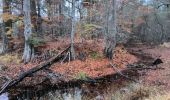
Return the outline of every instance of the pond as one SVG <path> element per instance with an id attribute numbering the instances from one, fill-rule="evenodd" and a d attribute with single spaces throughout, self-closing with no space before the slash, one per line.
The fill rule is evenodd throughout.
<path id="1" fill-rule="evenodd" d="M 133 89 L 130 88 L 138 83 L 134 83 L 127 80 L 125 81 L 123 78 L 121 81 L 121 79 L 117 81 L 110 81 L 102 83 L 88 84 L 89 83 L 79 85 L 77 86 L 66 87 L 61 89 L 57 89 L 50 87 L 47 89 L 46 89 L 39 91 L 28 89 L 18 90 L 21 92 L 19 93 L 5 93 L 0 96 L 0 100 L 123 100 L 120 98 L 124 97 L 120 95 L 127 93 Z M 119 98 L 121 99 L 118 99 Z"/>
<path id="2" fill-rule="evenodd" d="M 0 100 L 9 100 L 8 95 L 8 93 L 3 93 L 5 94 L 0 95 Z"/>
<path id="3" fill-rule="evenodd" d="M 5 93 L 0 96 L 0 100 L 122 100 L 122 96 L 123 98 L 125 93 L 128 93 L 133 90 L 133 87 L 137 88 L 136 84 L 139 84 L 134 82 L 133 82 L 117 74 L 115 75 L 109 75 L 105 77 L 101 78 L 98 79 L 94 81 L 94 80 L 86 82 L 82 81 L 77 81 L 70 83 L 72 82 L 65 84 L 63 83 L 57 86 L 49 86 L 49 84 L 44 84 L 42 87 L 42 84 L 39 88 L 37 85 L 35 89 L 35 87 L 23 87 L 11 89 L 8 93 Z M 136 79 L 137 79 L 138 75 L 137 74 L 132 72 L 130 76 Z M 120 98 L 121 98 L 121 99 L 117 99 Z"/>

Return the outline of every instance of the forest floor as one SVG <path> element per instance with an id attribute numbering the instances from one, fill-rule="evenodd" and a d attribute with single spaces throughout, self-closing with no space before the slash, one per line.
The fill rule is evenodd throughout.
<path id="1" fill-rule="evenodd" d="M 144 73 L 144 75 L 141 75 L 139 78 L 144 84 L 152 86 L 157 86 L 161 87 L 165 90 L 170 91 L 170 48 L 169 48 L 162 46 L 156 46 L 152 47 L 144 45 L 139 45 L 129 49 L 129 51 L 130 51 L 137 54 L 142 54 L 143 56 L 141 63 L 142 62 L 146 64 L 151 63 L 153 63 L 147 59 L 149 58 L 147 57 L 150 57 L 154 59 L 160 58 L 163 62 L 163 63 L 158 65 L 158 67 L 164 68 L 165 69 L 149 70 L 145 70 L 141 72 L 141 74 Z"/>
<path id="2" fill-rule="evenodd" d="M 123 45 L 119 45 L 116 47 L 113 61 L 114 65 L 118 68 L 119 72 L 126 69 L 128 64 L 133 64 L 139 62 L 143 63 L 149 66 L 154 60 L 153 61 L 154 57 L 155 59 L 159 57 L 160 55 L 163 62 L 163 64 L 158 65 L 166 69 L 148 70 L 143 70 L 138 72 L 142 75 L 138 78 L 142 83 L 151 86 L 158 86 L 165 90 L 169 91 L 170 89 L 170 52 L 169 48 L 168 48 L 161 46 L 157 46 L 153 47 L 140 44 L 131 46 L 124 47 Z M 50 70 L 55 73 L 59 73 L 64 76 L 65 80 L 67 81 L 75 79 L 79 79 L 88 77 L 93 78 L 95 78 L 110 75 L 117 73 L 109 63 L 111 63 L 102 55 L 103 45 L 103 40 L 90 40 L 82 42 L 81 43 L 78 39 L 75 43 L 75 47 L 76 53 L 78 59 L 74 60 L 75 61 L 63 62 L 61 61 L 54 64 L 50 67 Z M 2 80 L 4 76 L 8 76 L 10 78 L 15 78 L 21 73 L 27 71 L 35 66 L 44 62 L 49 59 L 45 59 L 43 55 L 47 52 L 52 54 L 50 55 L 54 55 L 59 52 L 65 49 L 69 44 L 69 40 L 67 39 L 59 39 L 56 41 L 50 41 L 45 44 L 47 45 L 39 49 L 39 51 L 44 52 L 36 59 L 32 62 L 29 63 L 25 65 L 26 64 L 21 63 L 20 59 L 22 54 L 21 53 L 17 53 L 18 51 L 13 52 L 13 53 L 0 56 L 0 64 L 6 66 L 6 68 L 0 71 L 0 77 Z M 33 86 L 42 82 L 42 81 L 48 77 L 46 77 L 49 73 L 45 71 L 41 71 L 34 75 L 36 76 L 31 78 L 27 78 L 22 82 L 20 83 L 27 85 L 31 85 Z M 78 56 L 82 53 L 83 53 L 85 57 L 80 57 Z M 4 82 L 4 80 L 0 82 L 1 86 Z"/>
<path id="3" fill-rule="evenodd" d="M 50 70 L 54 73 L 58 73 L 64 76 L 65 80 L 69 81 L 69 80 L 85 78 L 87 77 L 94 78 L 110 75 L 117 73 L 110 64 L 109 60 L 104 57 L 102 53 L 103 51 L 103 40 L 89 40 L 82 43 L 79 42 L 81 41 L 76 41 L 75 44 L 75 48 L 77 59 L 73 61 L 66 61 L 68 62 L 61 61 L 53 64 L 50 68 Z M 60 39 L 57 41 L 50 41 L 46 43 L 46 46 L 39 48 L 39 52 L 44 52 L 36 58 L 36 55 L 35 57 L 36 59 L 31 62 L 27 64 L 20 63 L 21 56 L 19 56 L 23 54 L 16 53 L 17 51 L 10 54 L 5 54 L 7 55 L 0 56 L 0 63 L 8 67 L 5 70 L 0 72 L 1 77 L 2 76 L 7 76 L 10 78 L 14 78 L 16 77 L 23 72 L 27 71 L 32 68 L 39 64 L 48 60 L 50 59 L 48 57 L 47 59 L 44 57 L 54 55 L 63 50 L 67 47 L 69 46 L 69 40 L 67 39 Z M 114 56 L 113 63 L 118 69 L 120 71 L 125 70 L 127 64 L 132 64 L 138 61 L 137 57 L 136 57 L 128 52 L 123 45 L 120 45 L 116 47 Z M 34 77 L 33 81 L 31 78 L 24 81 L 25 84 L 34 84 L 34 86 L 37 82 L 41 82 L 45 79 L 48 73 L 49 72 L 43 71 L 38 72 L 35 76 L 38 76 L 39 81 Z M 84 54 L 82 55 L 79 54 Z"/>

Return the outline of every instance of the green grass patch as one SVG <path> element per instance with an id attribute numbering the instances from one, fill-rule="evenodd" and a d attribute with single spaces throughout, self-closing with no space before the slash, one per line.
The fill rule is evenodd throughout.
<path id="1" fill-rule="evenodd" d="M 86 73 L 82 72 L 81 72 L 77 74 L 75 78 L 79 80 L 87 80 L 87 76 L 88 77 Z"/>

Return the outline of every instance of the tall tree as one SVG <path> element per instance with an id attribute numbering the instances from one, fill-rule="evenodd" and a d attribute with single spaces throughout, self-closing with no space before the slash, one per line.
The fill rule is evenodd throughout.
<path id="1" fill-rule="evenodd" d="M 64 28 L 63 21 L 62 17 L 63 19 L 63 12 L 64 4 L 64 0 L 60 0 L 59 7 L 59 24 L 60 26 L 59 30 L 59 34 L 63 34 L 64 30 L 63 31 Z"/>
<path id="2" fill-rule="evenodd" d="M 42 24 L 41 11 L 41 0 L 37 0 L 37 17 L 36 26 L 37 24 L 36 30 L 38 34 L 38 35 L 42 35 Z"/>
<path id="3" fill-rule="evenodd" d="M 4 0 L 2 1 L 3 3 L 3 12 L 4 16 L 3 17 L 3 21 L 1 25 L 2 34 L 1 32 L 2 40 L 2 46 L 0 54 L 1 53 L 5 53 L 7 51 L 8 47 L 8 39 L 6 34 L 10 27 L 12 27 L 12 20 L 8 18 L 7 19 L 6 21 L 5 18 L 6 20 L 5 16 L 9 16 L 11 12 L 10 7 L 10 1 L 8 0 Z"/>
<path id="4" fill-rule="evenodd" d="M 31 4 L 30 3 L 31 11 L 30 9 L 31 13 L 31 22 L 33 26 L 32 31 L 33 33 L 37 33 L 37 23 L 36 25 L 37 19 L 37 17 L 38 13 L 37 15 L 36 5 L 36 1 L 34 0 L 30 0 Z"/>
<path id="5" fill-rule="evenodd" d="M 33 53 L 33 48 L 30 44 L 29 39 L 30 41 L 32 33 L 31 22 L 31 13 L 30 8 L 31 10 L 30 5 L 30 0 L 24 0 L 23 5 L 24 19 L 24 25 L 25 25 L 24 29 L 25 43 L 24 53 L 22 58 L 24 61 L 26 63 L 30 61 L 31 57 L 33 57 L 34 51 Z"/>
<path id="6" fill-rule="evenodd" d="M 106 0 L 106 6 L 105 4 L 106 8 L 106 13 L 107 11 L 106 16 L 105 31 L 105 45 L 104 54 L 107 58 L 112 59 L 113 57 L 113 51 L 116 45 L 116 32 L 117 34 L 116 25 L 116 0 Z"/>
<path id="7" fill-rule="evenodd" d="M 4 23 L 1 23 L 1 27 L 0 25 L 1 29 L 1 33 L 2 41 L 2 45 L 0 49 L 1 49 L 0 52 L 0 54 L 5 53 L 8 47 L 7 48 L 8 44 L 7 46 L 8 42 L 7 37 L 5 33 L 5 28 Z"/>
<path id="8" fill-rule="evenodd" d="M 71 58 L 74 59 L 75 59 L 75 54 L 74 45 L 74 41 L 75 27 L 76 22 L 75 13 L 75 9 L 76 11 L 75 6 L 76 0 L 72 0 L 72 10 L 71 15 L 72 19 L 71 17 L 72 23 L 71 36 Z"/>

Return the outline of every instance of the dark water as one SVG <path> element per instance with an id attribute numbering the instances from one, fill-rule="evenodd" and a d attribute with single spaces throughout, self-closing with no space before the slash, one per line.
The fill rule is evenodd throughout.
<path id="1" fill-rule="evenodd" d="M 26 90 L 22 90 L 21 94 L 13 95 L 15 94 L 5 93 L 0 96 L 0 100 L 115 100 L 117 99 L 113 99 L 116 91 L 123 91 L 127 90 L 125 88 L 130 86 L 128 85 L 132 83 L 130 82 L 125 82 L 123 83 L 122 81 L 118 83 L 116 82 L 111 82 L 99 84 L 82 84 L 81 86 L 75 87 L 68 88 L 70 87 L 68 87 L 64 89 L 61 89 L 57 90 L 53 89 L 38 91 Z"/>
<path id="2" fill-rule="evenodd" d="M 8 95 L 8 93 L 3 93 L 5 94 L 0 95 L 0 100 L 9 100 Z"/>
<path id="3" fill-rule="evenodd" d="M 63 87 L 62 88 L 54 87 L 45 87 L 45 89 L 40 90 L 32 88 L 33 89 L 27 88 L 15 89 L 8 93 L 5 93 L 0 96 L 0 100 L 125 100 L 123 99 L 117 99 L 123 97 L 122 94 L 124 94 L 130 90 L 133 90 L 129 87 L 133 87 L 136 83 L 135 84 L 131 81 L 123 78 L 117 77 L 119 78 L 115 80 L 115 79 L 116 78 L 111 76 L 111 78 L 104 80 L 100 80 L 100 82 L 95 82 L 87 83 L 89 82 L 79 84 L 75 84 L 63 85 Z"/>

